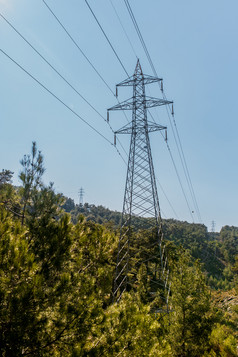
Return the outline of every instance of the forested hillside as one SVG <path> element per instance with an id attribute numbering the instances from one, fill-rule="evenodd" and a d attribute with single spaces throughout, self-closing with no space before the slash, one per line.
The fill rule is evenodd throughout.
<path id="1" fill-rule="evenodd" d="M 169 314 L 153 313 L 150 304 L 146 299 L 148 280 L 142 263 L 136 272 L 137 278 L 137 287 L 124 294 L 119 303 L 112 303 L 111 293 L 117 250 L 120 213 L 92 205 L 76 206 L 73 201 L 55 193 L 53 184 L 45 185 L 43 181 L 44 168 L 43 157 L 33 142 L 32 152 L 21 160 L 20 188 L 14 187 L 11 182 L 13 172 L 4 169 L 0 174 L 0 349 L 0 356 L 151 356 L 192 357 L 237 356 L 238 286 L 237 276 L 238 268 L 238 254 L 237 250 L 238 228 L 224 226 L 219 234 L 208 233 L 205 226 L 170 220 L 165 220 L 163 224 L 170 263 L 171 294 L 169 304 L 170 310 Z M 140 239 L 141 244 L 147 244 L 146 220 L 134 219 L 133 245 Z"/>
<path id="2" fill-rule="evenodd" d="M 234 266 L 236 263 L 236 257 L 238 257 L 238 227 L 232 227 L 226 226 L 221 229 L 220 233 L 209 233 L 206 226 L 199 224 L 192 224 L 171 219 L 167 220 L 163 220 L 163 230 L 166 239 L 174 243 L 177 247 L 181 246 L 187 250 L 194 259 L 198 259 L 202 264 L 203 269 L 207 275 L 207 281 L 212 289 L 231 289 L 234 285 Z M 116 230 L 120 227 L 121 212 L 112 211 L 102 206 L 96 206 L 92 204 L 85 203 L 84 205 L 75 205 L 74 201 L 70 198 L 66 198 L 62 208 L 71 215 L 72 222 L 76 223 L 79 216 L 83 215 L 87 221 L 103 224 Z M 134 232 L 148 227 L 146 218 L 133 217 Z"/>

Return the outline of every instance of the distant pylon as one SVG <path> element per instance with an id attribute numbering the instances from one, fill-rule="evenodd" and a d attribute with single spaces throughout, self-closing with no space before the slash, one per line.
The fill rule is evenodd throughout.
<path id="1" fill-rule="evenodd" d="M 214 233 L 215 233 L 215 223 L 214 219 L 211 223 L 211 232 Z"/>
<path id="2" fill-rule="evenodd" d="M 79 191 L 79 206 L 83 206 L 83 201 L 84 193 L 85 193 L 82 187 L 81 187 Z"/>
<path id="3" fill-rule="evenodd" d="M 108 121 L 109 119 L 109 111 L 116 110 L 132 110 L 132 121 L 114 133 L 116 134 L 131 134 L 130 148 L 127 171 L 121 226 L 113 291 L 113 297 L 114 301 L 119 301 L 123 292 L 127 290 L 135 289 L 138 284 L 136 276 L 141 265 L 146 269 L 146 276 L 149 281 L 148 286 L 148 297 L 152 301 L 156 297 L 159 304 L 156 308 L 158 310 L 163 309 L 164 305 L 168 309 L 169 284 L 168 280 L 169 276 L 169 272 L 167 259 L 163 237 L 160 209 L 155 177 L 150 144 L 149 133 L 154 131 L 167 130 L 165 127 L 147 120 L 147 108 L 174 103 L 170 101 L 145 96 L 145 85 L 157 82 L 162 82 L 162 79 L 143 74 L 139 60 L 138 60 L 134 74 L 130 77 L 116 86 L 116 95 L 118 86 L 133 86 L 133 97 L 108 109 Z M 145 218 L 146 224 L 150 231 L 149 246 L 135 241 L 135 236 L 133 232 L 133 219 L 137 216 Z"/>

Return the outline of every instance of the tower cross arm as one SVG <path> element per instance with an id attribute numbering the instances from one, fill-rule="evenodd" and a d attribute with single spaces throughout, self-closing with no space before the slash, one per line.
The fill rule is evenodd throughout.
<path id="1" fill-rule="evenodd" d="M 117 110 L 132 110 L 133 108 L 133 98 L 131 98 L 118 104 L 112 107 L 107 109 L 108 111 Z"/>
<path id="2" fill-rule="evenodd" d="M 149 75 L 145 75 L 143 74 L 139 80 L 144 82 L 144 85 L 150 84 L 151 83 L 160 82 L 164 79 L 161 78 L 155 77 Z M 134 75 L 117 84 L 116 87 L 125 86 L 133 86 L 135 83 L 135 77 Z M 137 80 L 138 82 L 138 77 Z"/>
<path id="3" fill-rule="evenodd" d="M 130 124 L 127 124 L 120 129 L 114 132 L 116 134 L 131 134 L 133 131 L 133 129 L 139 132 L 141 130 L 145 130 L 145 124 L 138 124 L 134 127 L 133 128 L 132 123 L 128 123 Z M 156 123 L 148 122 L 148 123 L 146 126 L 148 132 L 153 132 L 158 131 L 165 130 L 168 128 L 166 127 Z"/>
<path id="4" fill-rule="evenodd" d="M 114 132 L 114 134 L 131 134 L 132 132 L 132 124 L 130 123 L 128 124 L 127 124 L 120 129 Z"/>
<path id="5" fill-rule="evenodd" d="M 146 108 L 149 108 L 159 106 L 170 104 L 173 104 L 173 101 L 163 100 L 165 99 L 160 99 L 152 97 L 146 97 L 146 101 L 145 99 L 146 104 Z"/>
<path id="6" fill-rule="evenodd" d="M 140 103 L 139 101 L 138 106 L 138 107 L 143 104 L 145 104 L 145 107 L 148 108 L 165 105 L 168 104 L 173 104 L 173 101 L 169 101 L 167 100 L 150 97 L 145 97 L 145 100 Z M 112 107 L 107 109 L 108 111 L 119 110 L 132 110 L 134 107 L 134 100 L 135 99 L 131 98 L 118 104 Z"/>
<path id="7" fill-rule="evenodd" d="M 154 77 L 149 75 L 145 75 L 143 76 L 144 78 L 144 84 L 146 85 L 152 83 L 160 82 L 164 80 L 162 78 Z"/>
<path id="8" fill-rule="evenodd" d="M 167 128 L 166 126 L 162 126 L 162 125 L 156 123 L 148 122 L 148 132 L 153 132 L 157 131 L 166 130 Z"/>

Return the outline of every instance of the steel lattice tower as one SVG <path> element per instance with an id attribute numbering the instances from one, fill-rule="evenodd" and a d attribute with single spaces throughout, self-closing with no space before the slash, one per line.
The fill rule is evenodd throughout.
<path id="1" fill-rule="evenodd" d="M 149 302 L 157 297 L 157 305 L 156 309 L 161 308 L 165 305 L 168 307 L 167 303 L 169 291 L 168 282 L 168 269 L 162 230 L 160 209 L 150 144 L 149 133 L 155 131 L 166 130 L 166 127 L 154 123 L 147 120 L 147 109 L 153 107 L 173 103 L 170 101 L 145 96 L 145 85 L 152 83 L 159 82 L 162 84 L 162 79 L 143 74 L 139 60 L 138 60 L 133 76 L 116 85 L 116 96 L 118 86 L 133 86 L 133 97 L 108 109 L 108 121 L 109 119 L 109 111 L 116 110 L 132 110 L 132 121 L 114 133 L 116 134 L 131 134 L 130 148 L 128 162 L 121 226 L 116 269 L 113 290 L 113 297 L 114 301 L 120 300 L 122 293 L 126 290 L 135 289 L 138 284 L 136 275 L 140 266 L 143 263 L 146 270 L 146 275 L 149 280 L 148 287 L 148 296 Z M 151 237 L 146 241 L 146 245 L 139 241 L 136 242 L 133 234 L 133 222 L 137 217 L 143 217 Z"/>
<path id="2" fill-rule="evenodd" d="M 83 199 L 84 193 L 84 189 L 81 187 L 78 193 L 79 193 L 79 206 L 81 206 L 82 208 L 83 204 Z"/>

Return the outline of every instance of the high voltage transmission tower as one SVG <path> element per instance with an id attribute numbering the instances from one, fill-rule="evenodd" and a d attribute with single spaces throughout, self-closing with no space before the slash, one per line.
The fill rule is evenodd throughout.
<path id="1" fill-rule="evenodd" d="M 109 111 L 116 110 L 132 110 L 132 121 L 114 133 L 116 134 L 130 134 L 131 137 L 125 190 L 119 243 L 118 248 L 116 268 L 113 290 L 113 301 L 119 301 L 124 291 L 128 291 L 132 289 L 136 289 L 138 285 L 138 272 L 143 270 L 147 279 L 146 286 L 146 293 L 148 302 L 152 302 L 154 310 L 168 310 L 169 282 L 169 272 L 162 227 L 161 216 L 152 157 L 149 135 L 150 132 L 165 130 L 165 138 L 167 134 L 165 127 L 147 120 L 147 109 L 153 107 L 174 103 L 164 99 L 159 99 L 145 96 L 145 85 L 157 82 L 161 82 L 162 86 L 162 79 L 143 74 L 139 60 L 138 59 L 134 75 L 116 85 L 116 95 L 119 86 L 133 86 L 133 97 L 108 109 L 108 121 L 109 119 Z M 148 231 L 143 233 L 143 238 L 133 231 L 133 225 L 137 217 L 141 217 Z"/>
<path id="2" fill-rule="evenodd" d="M 78 193 L 79 193 L 79 206 L 81 206 L 82 208 L 83 204 L 84 191 L 85 190 L 81 187 Z"/>

